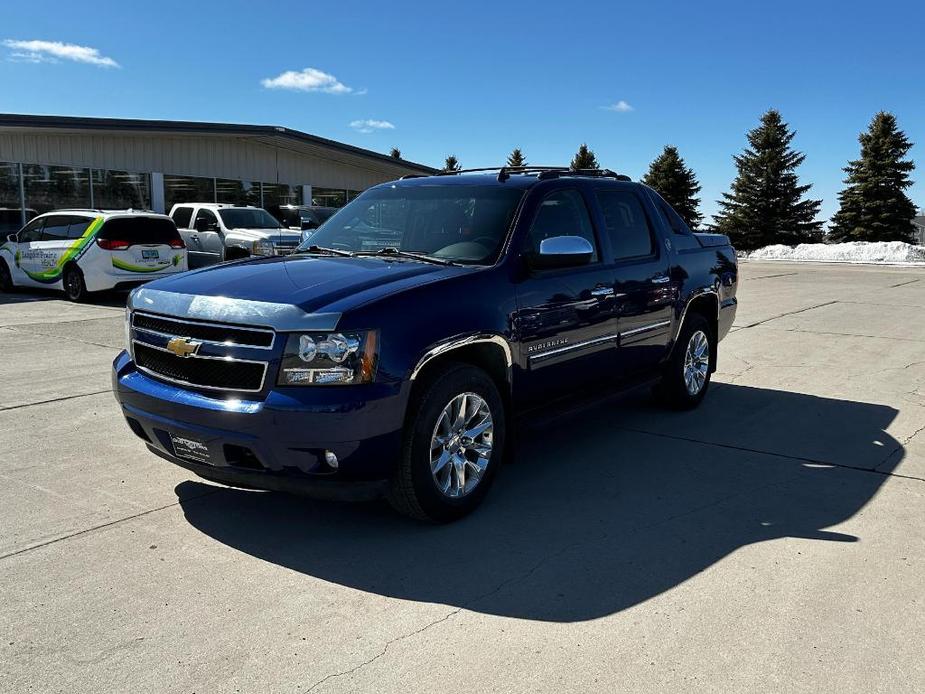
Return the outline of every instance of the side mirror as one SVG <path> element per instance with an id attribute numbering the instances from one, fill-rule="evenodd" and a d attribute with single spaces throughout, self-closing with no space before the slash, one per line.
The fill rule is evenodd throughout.
<path id="1" fill-rule="evenodd" d="M 533 269 L 550 269 L 581 266 L 589 263 L 594 253 L 594 249 L 588 240 L 579 236 L 564 235 L 547 238 L 541 241 L 538 253 L 531 253 L 528 257 L 528 262 Z"/>
<path id="2" fill-rule="evenodd" d="M 19 242 L 18 241 L 18 235 L 16 233 L 10 234 L 6 237 L 8 242 L 15 243 Z"/>

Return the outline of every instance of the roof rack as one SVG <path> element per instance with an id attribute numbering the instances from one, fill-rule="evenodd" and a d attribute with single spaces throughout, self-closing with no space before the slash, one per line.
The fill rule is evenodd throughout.
<path id="1" fill-rule="evenodd" d="M 564 176 L 580 176 L 612 178 L 623 181 L 631 181 L 630 177 L 624 174 L 620 174 L 609 169 L 584 169 L 574 170 L 569 167 L 561 166 L 552 166 L 531 165 L 518 167 L 510 166 L 502 166 L 473 168 L 450 171 L 441 171 L 432 175 L 439 176 L 496 171 L 499 182 L 506 180 L 513 174 L 538 174 L 538 178 L 542 180 Z M 420 177 L 424 174 L 410 174 L 402 177 L 402 179 Z"/>

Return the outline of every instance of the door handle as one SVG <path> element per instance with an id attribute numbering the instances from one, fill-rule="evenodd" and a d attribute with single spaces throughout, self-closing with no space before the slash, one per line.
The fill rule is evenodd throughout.
<path id="1" fill-rule="evenodd" d="M 605 297 L 614 295 L 614 289 L 610 287 L 605 287 L 601 286 L 595 288 L 591 290 L 591 295 L 597 297 Z"/>
<path id="2" fill-rule="evenodd" d="M 659 284 L 664 284 L 670 282 L 670 278 L 666 275 L 659 275 L 652 278 L 652 283 Z"/>

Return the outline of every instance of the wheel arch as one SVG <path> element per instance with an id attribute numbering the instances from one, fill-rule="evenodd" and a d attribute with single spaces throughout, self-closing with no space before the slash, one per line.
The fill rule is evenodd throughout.
<path id="1" fill-rule="evenodd" d="M 706 319 L 712 331 L 711 350 L 711 373 L 716 370 L 718 351 L 719 312 L 720 306 L 719 295 L 714 288 L 706 288 L 692 294 L 685 305 L 678 322 L 671 353 L 677 346 L 677 339 L 680 334 L 685 322 L 690 315 L 699 315 Z"/>
<path id="2" fill-rule="evenodd" d="M 487 334 L 478 334 L 451 339 L 433 346 L 422 355 L 412 369 L 409 378 L 412 384 L 412 395 L 421 384 L 427 381 L 444 366 L 450 363 L 463 363 L 478 367 L 490 376 L 498 389 L 506 408 L 510 408 L 513 355 L 512 347 L 505 338 L 499 335 Z"/>

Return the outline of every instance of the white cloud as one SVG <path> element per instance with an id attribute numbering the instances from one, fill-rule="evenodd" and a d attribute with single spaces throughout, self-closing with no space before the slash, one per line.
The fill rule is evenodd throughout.
<path id="1" fill-rule="evenodd" d="M 331 94 L 346 94 L 351 93 L 362 94 L 367 93 L 365 89 L 358 92 L 352 88 L 343 84 L 332 75 L 317 69 L 309 67 L 301 71 L 285 71 L 276 77 L 261 79 L 261 84 L 268 89 L 283 89 L 296 91 L 313 92 L 318 91 Z"/>
<path id="2" fill-rule="evenodd" d="M 615 103 L 605 106 L 600 107 L 605 110 L 624 113 L 632 111 L 635 109 L 626 101 L 621 99 Z"/>
<path id="3" fill-rule="evenodd" d="M 396 128 L 391 122 L 383 120 L 369 119 L 363 119 L 361 120 L 355 120 L 350 123 L 349 126 L 361 133 L 371 133 L 378 130 L 388 130 Z"/>
<path id="4" fill-rule="evenodd" d="M 56 63 L 60 59 L 89 64 L 101 67 L 121 67 L 116 61 L 109 57 L 101 55 L 98 49 L 89 47 L 55 41 L 33 40 L 20 40 L 6 39 L 1 43 L 12 51 L 8 59 L 15 61 L 39 63 L 43 62 Z"/>

